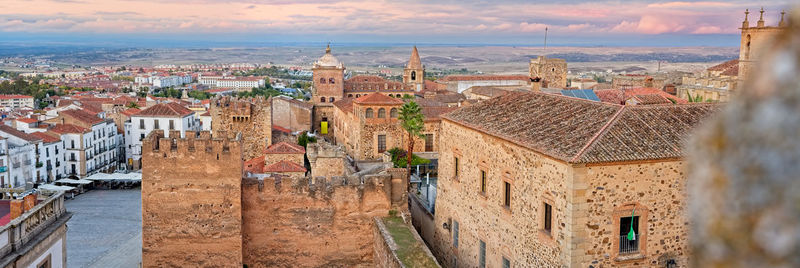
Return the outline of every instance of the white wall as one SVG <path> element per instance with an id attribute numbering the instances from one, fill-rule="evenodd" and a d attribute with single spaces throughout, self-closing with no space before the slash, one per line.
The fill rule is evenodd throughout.
<path id="1" fill-rule="evenodd" d="M 27 267 L 30 268 L 38 268 L 35 266 L 43 261 L 47 257 L 51 258 L 50 259 L 51 268 L 60 268 L 64 267 L 63 262 L 64 258 L 63 257 L 63 251 L 64 247 L 63 242 L 64 244 L 63 237 L 54 242 L 52 246 L 50 247 L 38 257 Z"/>

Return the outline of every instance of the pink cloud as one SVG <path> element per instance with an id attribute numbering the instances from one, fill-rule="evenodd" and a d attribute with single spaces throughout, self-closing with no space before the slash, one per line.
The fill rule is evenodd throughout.
<path id="1" fill-rule="evenodd" d="M 530 24 L 526 22 L 522 22 L 524 23 L 520 23 L 519 27 L 520 31 L 525 32 L 533 32 L 544 31 L 545 28 L 548 27 L 546 24 L 536 23 L 532 23 Z"/>
<path id="2" fill-rule="evenodd" d="M 702 26 L 700 27 L 699 27 L 692 32 L 692 34 L 716 34 L 723 33 L 722 29 L 720 27 L 714 26 Z"/>

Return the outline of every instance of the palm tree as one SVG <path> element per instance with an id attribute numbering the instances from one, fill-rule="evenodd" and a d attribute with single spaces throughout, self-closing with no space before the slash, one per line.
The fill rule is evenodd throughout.
<path id="1" fill-rule="evenodd" d="M 139 106 L 136 102 L 135 102 L 132 101 L 128 103 L 126 107 L 131 108 L 137 108 L 138 110 Z"/>
<path id="2" fill-rule="evenodd" d="M 398 118 L 402 127 L 408 134 L 408 143 L 406 156 L 407 156 L 406 169 L 407 167 L 407 190 L 410 190 L 410 175 L 413 152 L 415 137 L 424 138 L 424 134 L 422 132 L 424 128 L 424 116 L 422 113 L 421 108 L 417 103 L 412 100 L 408 100 L 400 109 Z"/>

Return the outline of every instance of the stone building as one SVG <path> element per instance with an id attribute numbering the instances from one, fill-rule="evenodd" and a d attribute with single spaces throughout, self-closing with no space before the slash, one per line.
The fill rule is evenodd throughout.
<path id="1" fill-rule="evenodd" d="M 272 127 L 279 126 L 294 132 L 299 131 L 311 131 L 312 122 L 313 104 L 283 96 L 276 96 L 276 97 L 271 98 Z"/>
<path id="2" fill-rule="evenodd" d="M 272 144 L 272 117 L 271 100 L 260 97 L 244 99 L 224 97 L 214 101 L 211 105 L 209 112 L 211 115 L 212 132 L 225 131 L 231 140 L 238 133 L 242 134 L 242 142 L 246 145 L 243 149 L 243 159 L 251 159 L 260 155 L 268 146 Z"/>
<path id="3" fill-rule="evenodd" d="M 699 96 L 705 101 L 720 101 L 725 102 L 730 99 L 730 93 L 736 89 L 738 81 L 739 60 L 735 59 L 711 67 L 698 74 L 683 77 L 681 83 L 677 88 L 676 96 L 686 100 L 691 96 L 694 98 Z"/>
<path id="4" fill-rule="evenodd" d="M 686 268 L 688 261 L 688 220 L 686 216 L 686 182 L 684 154 L 680 144 L 689 131 L 718 108 L 715 104 L 626 106 L 534 92 L 530 93 L 511 93 L 468 106 L 442 116 L 441 135 L 449 138 L 441 140 L 438 188 L 432 235 L 427 235 L 434 253 L 448 267 L 548 267 L 662 267 L 671 263 Z"/>
<path id="5" fill-rule="evenodd" d="M 423 90 L 425 85 L 425 72 L 424 67 L 421 62 L 418 51 L 416 46 L 414 46 L 409 61 L 404 69 L 403 78 L 403 83 L 413 88 L 415 92 L 419 92 Z"/>
<path id="6" fill-rule="evenodd" d="M 18 192 L 19 197 L 15 199 L 0 199 L 0 232 L 4 238 L 0 240 L 0 267 L 32 267 L 61 268 L 67 266 L 67 243 L 66 238 L 67 228 L 66 223 L 72 216 L 71 212 L 66 211 L 63 192 L 50 192 L 44 193 Z"/>
<path id="7" fill-rule="evenodd" d="M 567 78 L 568 70 L 566 61 L 563 59 L 551 58 L 547 58 L 544 56 L 539 56 L 535 59 L 530 59 L 529 70 L 530 78 L 534 79 L 538 78 L 542 88 L 567 88 Z"/>
<path id="8" fill-rule="evenodd" d="M 334 103 L 336 109 L 334 114 L 338 119 L 335 126 L 339 130 L 335 136 L 335 143 L 344 146 L 346 153 L 357 160 L 371 160 L 380 159 L 384 152 L 395 147 L 406 149 L 407 135 L 397 118 L 404 101 L 379 93 L 374 93 L 354 99 L 345 99 Z M 440 114 L 454 110 L 455 108 L 444 106 L 433 107 L 429 106 L 422 106 L 422 111 L 425 116 L 424 139 L 416 138 L 414 152 L 436 152 L 438 149 Z"/>
<path id="9" fill-rule="evenodd" d="M 764 15 L 765 12 L 762 6 L 760 12 L 760 16 L 754 28 L 749 24 L 749 10 L 745 10 L 745 18 L 742 23 L 741 32 L 740 54 L 739 58 L 738 77 L 739 80 L 738 85 L 743 85 L 743 80 L 749 78 L 750 74 L 759 63 L 765 53 L 769 52 L 767 48 L 779 33 L 786 29 L 786 23 L 784 19 L 785 12 L 781 12 L 780 20 L 777 26 L 765 26 Z"/>
<path id="10" fill-rule="evenodd" d="M 175 132 L 165 139 L 163 131 L 154 131 L 145 140 L 143 148 L 142 206 L 142 249 L 143 267 L 183 266 L 196 267 L 374 267 L 375 259 L 385 259 L 386 256 L 375 257 L 374 217 L 389 215 L 390 209 L 402 209 L 406 202 L 402 198 L 406 185 L 403 169 L 393 169 L 382 165 L 368 172 L 353 173 L 354 168 L 343 158 L 333 161 L 318 160 L 320 149 L 311 149 L 312 169 L 338 171 L 314 178 L 291 172 L 245 172 L 242 160 L 245 144 L 238 133 L 232 140 L 226 131 L 216 130 L 213 136 L 208 132 L 187 132 L 183 139 Z M 278 163 L 294 163 L 299 155 L 294 153 L 271 158 L 269 152 L 267 158 L 282 159 Z M 293 146 L 277 144 L 279 148 L 295 150 Z M 330 165 L 323 169 L 319 164 Z M 323 153 L 327 157 L 335 156 Z"/>
<path id="11" fill-rule="evenodd" d="M 667 77 L 662 75 L 652 75 L 630 74 L 624 75 L 617 75 L 612 78 L 612 88 L 617 89 L 645 88 L 655 88 L 661 90 L 663 90 L 667 83 Z"/>
<path id="12" fill-rule="evenodd" d="M 476 86 L 531 86 L 531 77 L 524 75 L 449 75 L 435 81 L 439 83 L 446 85 L 446 89 L 453 92 L 461 93 L 470 88 Z"/>

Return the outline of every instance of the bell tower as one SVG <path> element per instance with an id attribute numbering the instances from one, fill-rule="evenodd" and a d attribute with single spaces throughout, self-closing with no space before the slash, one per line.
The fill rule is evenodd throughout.
<path id="1" fill-rule="evenodd" d="M 404 70 L 403 79 L 403 83 L 414 88 L 415 91 L 418 92 L 424 89 L 424 67 L 421 62 L 418 51 L 416 46 L 414 46 L 412 52 L 411 56 L 405 69 Z"/>
<path id="2" fill-rule="evenodd" d="M 741 32 L 740 54 L 739 61 L 738 80 L 736 86 L 737 90 L 742 87 L 750 74 L 756 67 L 761 58 L 762 54 L 765 53 L 774 38 L 782 31 L 786 29 L 786 24 L 784 20 L 785 12 L 781 12 L 780 22 L 775 26 L 767 26 L 764 19 L 765 12 L 762 6 L 759 18 L 755 26 L 750 25 L 749 18 L 750 10 L 745 10 L 745 17 L 742 23 Z"/>

